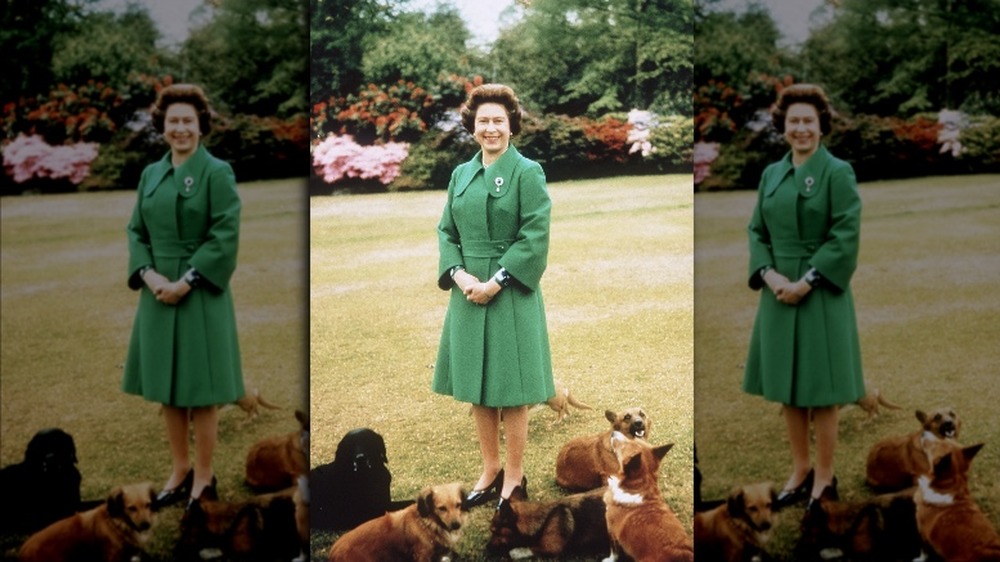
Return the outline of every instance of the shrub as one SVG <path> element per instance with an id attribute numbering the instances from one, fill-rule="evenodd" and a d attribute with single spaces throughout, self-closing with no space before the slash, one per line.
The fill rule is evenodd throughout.
<path id="1" fill-rule="evenodd" d="M 204 143 L 214 156 L 225 160 L 233 166 L 238 182 L 304 176 L 308 167 L 309 134 L 307 118 L 303 115 L 287 119 L 240 114 L 227 118 L 219 118 L 214 121 L 213 130 Z"/>
<path id="2" fill-rule="evenodd" d="M 693 163 L 694 119 L 680 115 L 666 116 L 651 132 L 650 139 L 653 151 L 649 159 L 660 171 L 689 172 Z"/>
<path id="3" fill-rule="evenodd" d="M 391 142 L 383 144 L 364 146 L 358 144 L 349 136 L 331 135 L 313 148 L 313 165 L 317 174 L 321 175 L 326 183 L 335 183 L 345 178 L 375 179 L 385 186 L 389 184 L 400 175 L 400 166 L 408 154 L 409 144 Z"/>
<path id="4" fill-rule="evenodd" d="M 469 134 L 461 126 L 444 129 L 436 127 L 422 137 L 420 141 L 411 145 L 408 157 L 403 161 L 399 177 L 388 186 L 390 190 L 396 191 L 426 189 L 446 189 L 455 166 L 471 157 L 478 150 L 478 146 Z"/>
<path id="5" fill-rule="evenodd" d="M 996 173 L 1000 167 L 1000 118 L 992 116 L 973 117 L 968 127 L 962 131 L 959 138 L 964 149 L 958 159 L 973 165 L 976 171 Z"/>
<path id="6" fill-rule="evenodd" d="M 24 187 L 30 190 L 32 186 L 29 182 L 38 179 L 67 180 L 70 184 L 79 185 L 90 172 L 90 164 L 98 156 L 98 145 L 94 143 L 77 143 L 53 146 L 48 144 L 39 136 L 18 135 L 15 140 L 5 145 L 2 150 L 5 172 L 12 177 L 16 184 L 30 184 Z M 33 184 L 39 186 L 48 186 L 63 191 L 66 182 L 56 182 L 40 181 Z"/>

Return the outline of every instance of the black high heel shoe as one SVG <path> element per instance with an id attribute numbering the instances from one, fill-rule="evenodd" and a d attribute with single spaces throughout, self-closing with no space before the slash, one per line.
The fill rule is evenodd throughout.
<path id="1" fill-rule="evenodd" d="M 528 497 L 527 492 L 527 481 L 526 476 L 523 476 L 520 485 L 513 490 L 510 495 L 512 497 L 520 490 L 520 495 L 525 501 Z M 500 511 L 504 506 L 510 502 L 510 498 L 504 498 L 501 494 L 495 510 Z"/>
<path id="2" fill-rule="evenodd" d="M 793 489 L 789 490 L 783 490 L 777 495 L 776 499 L 773 503 L 773 509 L 780 510 L 784 508 L 801 502 L 810 497 L 814 477 L 814 473 L 811 468 L 800 485 Z"/>
<path id="3" fill-rule="evenodd" d="M 485 488 L 481 490 L 474 490 L 468 494 L 465 500 L 465 506 L 469 509 L 485 504 L 499 497 L 504 477 L 504 471 L 502 468 L 491 483 Z"/>
<path id="4" fill-rule="evenodd" d="M 189 498 L 185 510 L 189 510 L 193 504 L 203 498 L 207 500 L 218 500 L 217 485 L 217 478 L 213 475 L 211 483 L 203 487 L 200 494 L 196 497 L 192 495 Z"/>
<path id="5" fill-rule="evenodd" d="M 807 514 L 818 508 L 819 510 L 820 503 L 820 499 L 824 497 L 830 500 L 837 501 L 839 500 L 839 494 L 837 488 L 837 479 L 834 475 L 830 485 L 824 487 L 819 497 L 810 496 L 806 509 Z"/>
<path id="6" fill-rule="evenodd" d="M 181 483 L 169 490 L 165 489 L 161 490 L 156 496 L 153 501 L 153 509 L 157 510 L 161 508 L 176 504 L 180 502 L 189 495 L 193 481 L 193 468 L 185 476 Z"/>

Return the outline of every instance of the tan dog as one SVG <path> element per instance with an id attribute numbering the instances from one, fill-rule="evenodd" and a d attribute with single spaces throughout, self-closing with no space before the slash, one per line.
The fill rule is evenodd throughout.
<path id="1" fill-rule="evenodd" d="M 333 562 L 437 562 L 452 552 L 460 539 L 468 514 L 464 504 L 465 493 L 460 482 L 448 484 L 429 486 L 420 492 L 416 504 L 368 521 L 343 535 L 332 545 L 329 560 Z"/>
<path id="2" fill-rule="evenodd" d="M 246 482 L 252 488 L 259 491 L 276 491 L 295 485 L 297 477 L 308 472 L 308 462 L 307 455 L 309 440 L 309 419 L 302 411 L 296 411 L 295 416 L 301 426 L 301 430 L 284 435 L 265 438 L 254 444 L 249 451 L 246 462 Z"/>
<path id="3" fill-rule="evenodd" d="M 255 387 L 250 390 L 241 398 L 234 403 L 247 414 L 240 425 L 244 425 L 254 420 L 259 416 L 261 408 L 274 409 L 281 409 L 281 407 L 264 399 L 258 388 Z"/>
<path id="4" fill-rule="evenodd" d="M 927 450 L 932 469 L 918 478 L 918 487 L 914 497 L 917 525 L 925 553 L 919 560 L 926 559 L 927 551 L 931 551 L 941 559 L 950 562 L 975 562 L 1000 561 L 1000 536 L 981 509 L 972 499 L 968 486 L 968 474 L 971 462 L 984 444 L 979 444 L 965 448 L 951 443 L 936 442 L 929 444 Z"/>
<path id="5" fill-rule="evenodd" d="M 591 411 L 592 407 L 576 399 L 571 393 L 569 387 L 563 384 L 560 380 L 555 380 L 556 394 L 546 402 L 548 406 L 557 413 L 557 419 L 552 423 L 559 423 L 570 415 L 570 405 L 579 409 Z"/>
<path id="6" fill-rule="evenodd" d="M 922 424 L 922 429 L 906 435 L 889 437 L 879 441 L 873 445 L 868 454 L 866 463 L 867 481 L 872 488 L 882 491 L 897 491 L 913 486 L 918 475 L 929 473 L 930 466 L 923 447 L 923 442 L 944 439 L 955 441 L 958 437 L 961 424 L 960 417 L 952 410 L 945 407 L 932 411 L 929 415 L 920 410 L 915 412 L 917 418 Z"/>
<path id="7" fill-rule="evenodd" d="M 122 486 L 114 489 L 103 504 L 91 510 L 79 513 L 58 521 L 29 537 L 20 549 L 19 562 L 59 562 L 75 560 L 114 562 L 127 562 L 141 553 L 150 536 L 154 517 L 152 505 L 156 493 L 150 482 Z"/>
<path id="8" fill-rule="evenodd" d="M 666 503 L 660 491 L 657 479 L 660 462 L 672 444 L 654 448 L 641 439 L 629 439 L 619 432 L 614 432 L 612 439 L 612 446 L 620 465 L 620 470 L 608 479 L 608 488 L 605 493 L 607 527 L 611 540 L 611 554 L 603 562 L 615 562 L 622 553 L 636 562 L 692 562 L 694 558 L 694 544 L 677 517 Z"/>
<path id="9" fill-rule="evenodd" d="M 605 412 L 605 416 L 611 423 L 611 429 L 602 433 L 574 438 L 564 445 L 557 456 L 556 465 L 556 483 L 567 490 L 577 492 L 584 491 L 605 486 L 608 476 L 618 472 L 619 464 L 610 445 L 612 433 L 617 431 L 629 437 L 647 439 L 650 431 L 650 420 L 640 407 L 632 407 L 617 414 L 609 410 Z"/>
<path id="10" fill-rule="evenodd" d="M 879 388 L 865 384 L 866 394 L 855 403 L 867 414 L 866 423 L 873 421 L 879 414 L 879 405 L 883 406 L 888 409 L 901 410 L 903 407 L 893 403 L 886 399 Z"/>
<path id="11" fill-rule="evenodd" d="M 694 539 L 698 555 L 710 560 L 721 562 L 741 562 L 760 558 L 769 539 L 774 517 L 772 505 L 776 498 L 776 493 L 771 483 L 757 483 L 736 488 L 729 494 L 726 503 L 708 511 L 695 514 L 694 525 Z"/>
<path id="12" fill-rule="evenodd" d="M 607 528 L 603 488 L 546 501 L 528 501 L 524 492 L 519 486 L 494 514 L 490 528 L 491 536 L 486 548 L 488 552 L 515 559 L 534 557 L 560 558 L 568 556 L 595 555 L 607 553 L 610 547 Z"/>

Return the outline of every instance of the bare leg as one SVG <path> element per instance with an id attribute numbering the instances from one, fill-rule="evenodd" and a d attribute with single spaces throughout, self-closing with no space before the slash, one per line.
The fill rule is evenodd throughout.
<path id="1" fill-rule="evenodd" d="M 809 409 L 785 405 L 782 410 L 786 425 L 793 462 L 793 472 L 785 486 L 784 490 L 792 490 L 801 485 L 808 473 L 810 465 L 809 452 Z"/>
<path id="2" fill-rule="evenodd" d="M 188 441 L 188 409 L 163 405 L 163 415 L 165 419 L 173 472 L 164 486 L 164 490 L 172 490 L 181 484 L 190 469 Z"/>
<path id="3" fill-rule="evenodd" d="M 815 430 L 817 448 L 815 475 L 812 491 L 812 497 L 819 497 L 825 487 L 831 484 L 834 476 L 833 466 L 835 449 L 838 437 L 839 411 L 838 405 L 829 407 L 817 408 L 813 410 L 813 419 Z"/>
<path id="4" fill-rule="evenodd" d="M 501 492 L 501 497 L 508 498 L 513 490 L 520 484 L 524 474 L 523 461 L 528 431 L 528 406 L 523 406 L 503 409 L 503 416 L 504 432 L 507 448 L 507 453 L 503 486 Z"/>
<path id="5" fill-rule="evenodd" d="M 192 497 L 199 497 L 204 487 L 210 484 L 213 478 L 212 457 L 217 440 L 218 426 L 218 408 L 214 406 L 192 408 L 193 421 L 195 432 L 195 456 L 194 477 L 192 487 Z"/>
<path id="6" fill-rule="evenodd" d="M 483 460 L 483 473 L 473 490 L 478 491 L 483 490 L 491 484 L 501 469 L 499 437 L 500 411 L 496 408 L 473 405 L 472 412 L 476 427 L 477 435 Z"/>

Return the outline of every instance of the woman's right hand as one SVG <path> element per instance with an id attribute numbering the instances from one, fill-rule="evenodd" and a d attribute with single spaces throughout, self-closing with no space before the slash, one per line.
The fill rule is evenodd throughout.
<path id="1" fill-rule="evenodd" d="M 170 282 L 168 278 L 152 269 L 150 269 L 143 275 L 142 279 L 150 290 L 155 294 L 159 288 Z"/>
<path id="2" fill-rule="evenodd" d="M 464 293 L 468 286 L 480 282 L 478 278 L 462 269 L 455 273 L 452 279 L 457 287 Z"/>
<path id="3" fill-rule="evenodd" d="M 762 278 L 774 295 L 778 295 L 780 291 L 789 285 L 790 281 L 787 277 L 779 273 L 773 269 L 769 269 Z"/>

